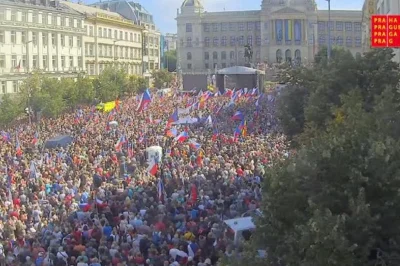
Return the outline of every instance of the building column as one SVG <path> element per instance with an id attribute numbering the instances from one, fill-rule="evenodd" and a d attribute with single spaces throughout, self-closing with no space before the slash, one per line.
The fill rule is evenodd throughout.
<path id="1" fill-rule="evenodd" d="M 56 50 L 57 66 L 56 71 L 64 71 L 64 70 L 61 63 L 61 56 L 62 52 L 61 39 L 61 35 L 60 33 L 56 33 Z"/>
<path id="2" fill-rule="evenodd" d="M 48 70 L 50 71 L 54 70 L 53 67 L 52 60 L 53 52 L 52 54 L 53 50 L 52 48 L 53 46 L 53 42 L 50 46 L 49 43 L 52 42 L 52 36 L 51 33 L 47 33 L 48 43 L 47 47 L 47 51 L 48 63 L 47 61 L 48 66 Z"/>
<path id="3" fill-rule="evenodd" d="M 43 39 L 42 35 L 46 33 L 43 32 L 38 32 L 37 37 L 38 38 L 37 43 L 38 43 L 37 48 L 38 53 L 37 54 L 37 65 L 39 69 L 43 69 Z"/>
<path id="4" fill-rule="evenodd" d="M 94 26 L 94 48 L 95 58 L 94 71 L 94 75 L 99 75 L 99 58 L 98 53 L 99 55 L 98 38 L 98 26 L 96 23 Z"/>

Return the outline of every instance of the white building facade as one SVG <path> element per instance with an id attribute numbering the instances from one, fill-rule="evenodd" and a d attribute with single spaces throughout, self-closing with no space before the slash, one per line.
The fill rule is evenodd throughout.
<path id="1" fill-rule="evenodd" d="M 0 94 L 11 93 L 15 93 L 19 91 L 19 85 L 21 81 L 29 76 L 34 71 L 40 71 L 54 77 L 73 77 L 85 71 L 84 66 L 83 41 L 84 29 L 83 16 L 69 8 L 60 5 L 58 1 L 14 1 L 0 0 Z"/>
<path id="2" fill-rule="evenodd" d="M 327 10 L 318 10 L 314 0 L 262 0 L 261 5 L 261 10 L 243 11 L 205 12 L 201 0 L 185 0 L 177 14 L 178 44 L 178 58 L 183 73 L 206 73 L 218 69 L 238 65 L 245 65 L 244 46 L 248 44 L 252 47 L 253 55 L 252 61 L 253 65 L 268 64 L 279 62 L 296 60 L 302 62 L 313 61 L 315 55 L 322 46 L 326 46 L 329 40 L 333 46 L 340 46 L 348 49 L 355 55 L 362 52 L 362 29 L 361 25 L 362 11 L 332 10 L 330 14 L 331 19 L 329 24 L 329 15 Z M 330 29 L 330 40 L 328 36 L 328 29 Z"/>
<path id="3" fill-rule="evenodd" d="M 85 65 L 88 76 L 98 75 L 108 66 L 114 66 L 125 70 L 127 74 L 142 75 L 142 35 L 143 27 L 135 24 L 130 20 L 127 20 L 117 13 L 104 10 L 99 8 L 68 2 L 63 2 L 63 4 L 80 13 L 85 16 L 84 26 L 85 34 L 83 38 L 84 42 Z"/>
<path id="4" fill-rule="evenodd" d="M 178 37 L 177 34 L 170 33 L 166 33 L 166 35 L 164 37 L 164 49 L 167 51 L 176 50 L 177 48 Z"/>

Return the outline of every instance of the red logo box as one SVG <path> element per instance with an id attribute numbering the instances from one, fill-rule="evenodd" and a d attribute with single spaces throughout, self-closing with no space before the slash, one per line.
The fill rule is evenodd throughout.
<path id="1" fill-rule="evenodd" d="M 400 15 L 388 15 L 387 22 L 388 27 L 387 28 L 388 47 L 395 48 L 399 48 L 400 46 Z"/>
<path id="2" fill-rule="evenodd" d="M 372 15 L 371 18 L 371 47 L 376 48 L 388 47 L 388 16 L 386 15 Z"/>

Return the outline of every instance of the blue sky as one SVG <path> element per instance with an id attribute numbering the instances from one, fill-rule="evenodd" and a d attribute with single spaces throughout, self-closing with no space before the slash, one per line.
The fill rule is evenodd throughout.
<path id="1" fill-rule="evenodd" d="M 177 10 L 182 4 L 183 0 L 135 0 L 133 1 L 138 2 L 144 6 L 149 12 L 153 14 L 157 26 L 161 31 L 163 33 L 176 33 L 176 23 L 175 19 Z M 207 11 L 220 11 L 225 10 L 229 11 L 242 10 L 259 10 L 262 0 L 202 0 Z M 361 10 L 364 0 L 331 0 L 331 9 L 342 9 Z M 327 0 L 316 0 L 319 9 L 327 9 Z M 85 3 L 90 3 L 95 2 L 95 0 L 86 0 Z"/>

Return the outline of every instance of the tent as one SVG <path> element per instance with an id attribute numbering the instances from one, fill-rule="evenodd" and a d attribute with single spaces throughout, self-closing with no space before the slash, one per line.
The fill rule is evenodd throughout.
<path id="1" fill-rule="evenodd" d="M 49 148 L 49 149 L 53 148 L 62 147 L 66 147 L 70 144 L 72 143 L 73 139 L 71 136 L 67 135 L 60 135 L 53 138 L 49 139 L 45 142 L 45 148 Z"/>

